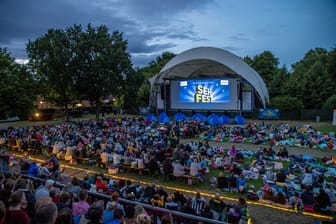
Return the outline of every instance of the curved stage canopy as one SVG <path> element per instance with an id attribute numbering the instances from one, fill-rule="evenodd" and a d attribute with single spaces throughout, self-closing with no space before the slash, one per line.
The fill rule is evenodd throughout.
<path id="1" fill-rule="evenodd" d="M 263 106 L 266 107 L 266 103 L 269 102 L 269 93 L 263 80 L 260 75 L 239 57 L 224 49 L 209 47 L 199 47 L 191 49 L 185 51 L 171 59 L 161 70 L 160 73 L 149 79 L 152 89 L 152 94 L 155 90 L 154 86 L 166 83 L 170 80 L 205 78 L 222 78 L 224 77 L 235 78 L 239 77 L 245 80 L 253 86 Z"/>

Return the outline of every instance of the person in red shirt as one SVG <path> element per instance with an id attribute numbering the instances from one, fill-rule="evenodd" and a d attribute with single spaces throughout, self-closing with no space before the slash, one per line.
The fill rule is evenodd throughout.
<path id="1" fill-rule="evenodd" d="M 9 202 L 9 207 L 6 214 L 6 219 L 5 223 L 8 224 L 28 224 L 30 223 L 28 214 L 23 210 L 27 207 L 27 202 L 24 191 L 15 191 L 10 195 Z"/>
<path id="2" fill-rule="evenodd" d="M 98 176 L 97 179 L 96 183 L 95 183 L 97 191 L 98 192 L 102 192 L 100 191 L 104 192 L 108 190 L 108 186 L 104 183 L 101 176 Z"/>

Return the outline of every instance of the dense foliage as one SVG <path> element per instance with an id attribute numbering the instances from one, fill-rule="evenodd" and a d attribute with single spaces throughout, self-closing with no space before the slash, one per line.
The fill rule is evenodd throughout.
<path id="1" fill-rule="evenodd" d="M 271 99 L 270 107 L 272 108 L 276 108 L 283 111 L 293 111 L 300 110 L 304 108 L 303 104 L 298 98 L 289 96 L 276 96 Z"/>
<path id="2" fill-rule="evenodd" d="M 264 80 L 269 91 L 272 106 L 273 106 L 283 100 L 284 106 L 279 105 L 277 108 L 287 108 L 287 110 L 295 110 L 300 103 L 295 103 L 292 107 L 282 99 L 297 99 L 290 102 L 302 102 L 305 109 L 317 109 L 322 108 L 323 103 L 327 101 L 335 92 L 336 86 L 336 50 L 335 48 L 328 52 L 326 49 L 316 48 L 317 49 L 310 50 L 305 54 L 304 58 L 292 65 L 291 73 L 284 66 L 280 68 L 278 60 L 271 52 L 267 51 L 255 56 L 254 58 L 246 57 L 244 59 L 247 63 L 259 73 Z"/>
<path id="3" fill-rule="evenodd" d="M 51 29 L 44 35 L 38 38 L 34 41 L 30 41 L 27 46 L 27 50 L 31 68 L 36 72 L 42 85 L 47 87 L 48 91 L 45 94 L 47 98 L 64 107 L 66 112 L 72 101 L 76 99 L 88 99 L 96 108 L 97 119 L 99 116 L 99 110 L 103 99 L 111 95 L 117 97 L 123 95 L 124 80 L 132 71 L 130 56 L 127 52 L 127 41 L 123 40 L 122 33 L 114 31 L 111 35 L 106 26 L 93 27 L 89 24 L 84 31 L 80 25 L 75 25 L 64 30 L 56 29 Z"/>
<path id="4" fill-rule="evenodd" d="M 34 103 L 33 103 L 36 99 L 36 93 L 35 91 L 37 86 L 32 74 L 27 70 L 25 66 L 17 64 L 7 51 L 8 50 L 0 48 L 0 119 L 5 119 L 10 117 L 17 116 L 22 119 L 22 118 L 26 118 L 28 114 L 32 111 L 34 107 Z"/>

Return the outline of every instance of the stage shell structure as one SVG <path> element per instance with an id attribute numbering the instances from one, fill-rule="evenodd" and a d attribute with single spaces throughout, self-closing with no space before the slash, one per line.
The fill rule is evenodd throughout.
<path id="1" fill-rule="evenodd" d="M 175 113 L 175 111 L 196 113 L 197 112 L 234 112 L 238 113 L 247 112 L 251 112 L 257 108 L 266 108 L 266 105 L 269 101 L 269 94 L 265 83 L 258 73 L 253 69 L 239 57 L 228 51 L 223 49 L 211 47 L 199 47 L 184 51 L 173 58 L 162 68 L 160 72 L 149 79 L 151 87 L 150 100 L 149 105 L 153 112 L 160 112 Z"/>

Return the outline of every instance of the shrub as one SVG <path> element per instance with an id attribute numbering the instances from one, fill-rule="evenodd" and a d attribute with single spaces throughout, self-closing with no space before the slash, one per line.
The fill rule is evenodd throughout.
<path id="1" fill-rule="evenodd" d="M 336 109 L 336 95 L 334 94 L 335 95 L 331 95 L 324 103 L 322 107 L 323 107 L 323 109 L 331 110 Z"/>
<path id="2" fill-rule="evenodd" d="M 287 96 L 278 96 L 271 99 L 270 107 L 273 108 L 275 108 L 284 111 L 293 111 L 300 110 L 304 108 L 302 101 L 301 101 L 295 97 Z"/>

